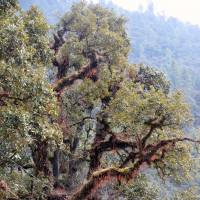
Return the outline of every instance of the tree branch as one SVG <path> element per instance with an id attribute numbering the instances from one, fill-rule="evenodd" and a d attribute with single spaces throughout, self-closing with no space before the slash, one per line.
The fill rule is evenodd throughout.
<path id="1" fill-rule="evenodd" d="M 159 120 L 156 118 L 152 119 L 145 123 L 145 124 L 150 125 L 150 129 L 146 136 L 144 136 L 144 138 L 142 140 L 142 146 L 145 147 L 147 141 L 151 136 L 152 135 L 154 130 L 157 128 L 161 128 L 163 125 L 165 120 L 165 116 L 164 116 Z"/>
<path id="2" fill-rule="evenodd" d="M 131 167 L 119 168 L 112 167 L 104 169 L 94 172 L 93 173 L 90 177 L 88 181 L 72 196 L 71 200 L 83 200 L 85 199 L 97 189 L 100 184 L 111 178 L 117 179 L 119 181 L 123 180 L 128 181 L 136 177 L 140 170 L 143 165 L 146 164 L 151 165 L 149 164 L 157 162 L 161 159 L 163 159 L 166 153 L 164 148 L 168 145 L 173 145 L 178 142 L 188 141 L 191 142 L 200 143 L 200 141 L 197 141 L 190 138 L 178 138 L 167 140 L 165 140 L 161 141 L 154 145 L 148 145 L 146 148 L 145 154 L 140 158 L 138 158 L 138 161 L 132 166 Z M 157 154 L 161 149 L 161 155 Z"/>
<path id="3" fill-rule="evenodd" d="M 95 144 L 91 150 L 90 151 L 90 164 L 89 175 L 94 171 L 100 166 L 100 160 L 103 154 L 103 153 L 114 150 L 115 149 L 125 149 L 129 147 L 129 148 L 134 149 L 137 147 L 135 143 L 130 141 L 126 141 L 119 139 L 114 135 L 112 135 L 109 140 L 100 142 Z"/>

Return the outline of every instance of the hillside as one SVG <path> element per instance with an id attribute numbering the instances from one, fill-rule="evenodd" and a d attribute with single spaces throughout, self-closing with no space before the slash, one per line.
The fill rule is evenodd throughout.
<path id="1" fill-rule="evenodd" d="M 136 63 L 143 63 L 151 65 L 156 67 L 163 71 L 167 75 L 171 82 L 173 88 L 183 91 L 186 96 L 188 101 L 192 104 L 193 112 L 197 121 L 199 120 L 198 114 L 200 107 L 199 89 L 200 83 L 200 77 L 199 73 L 200 69 L 200 59 L 199 55 L 200 49 L 200 27 L 191 25 L 183 23 L 174 18 L 165 19 L 165 17 L 161 16 L 154 16 L 152 8 L 143 13 L 139 12 L 120 12 L 124 14 L 128 20 L 127 28 L 132 45 L 132 51 L 130 55 L 130 61 Z"/>

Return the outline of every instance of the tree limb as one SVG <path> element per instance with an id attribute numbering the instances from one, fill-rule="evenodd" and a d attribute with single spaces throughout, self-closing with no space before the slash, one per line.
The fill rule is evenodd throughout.
<path id="1" fill-rule="evenodd" d="M 133 166 L 129 167 L 122 168 L 118 168 L 112 167 L 100 170 L 97 171 L 92 174 L 87 182 L 76 192 L 75 193 L 70 200 L 83 200 L 85 199 L 96 190 L 99 185 L 100 182 L 104 182 L 109 179 L 112 178 L 116 179 L 120 181 L 123 180 L 128 181 L 136 177 L 144 163 L 149 165 L 152 163 L 158 162 L 159 160 L 164 158 L 164 156 L 166 153 L 164 149 L 167 145 L 172 145 L 178 142 L 188 141 L 191 142 L 200 143 L 200 141 L 197 141 L 190 138 L 184 138 L 178 138 L 166 140 L 161 141 L 156 144 L 147 146 L 145 154 L 140 158 L 138 160 Z M 161 154 L 160 157 L 157 153 L 161 150 Z"/>

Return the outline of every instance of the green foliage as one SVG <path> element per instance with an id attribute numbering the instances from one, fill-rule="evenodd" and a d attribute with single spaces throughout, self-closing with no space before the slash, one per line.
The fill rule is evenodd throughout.
<path id="1" fill-rule="evenodd" d="M 126 187 L 122 186 L 121 185 L 121 189 L 122 193 L 126 200 L 158 200 L 159 198 L 159 188 L 154 185 L 153 184 L 153 183 L 148 180 L 145 175 L 141 174 L 143 175 L 139 175 L 133 182 L 129 183 Z"/>
<path id="2" fill-rule="evenodd" d="M 11 10 L 18 8 L 18 1 L 16 0 L 1 0 L 0 3 L 0 17 L 2 17 L 2 16 L 7 14 L 11 12 L 13 11 Z"/>
<path id="3" fill-rule="evenodd" d="M 25 13 L 17 12 L 10 16 L 5 15 L 4 17 L 0 19 L 1 28 L 0 33 L 0 90 L 0 121 L 1 125 L 0 130 L 1 154 L 0 152 L 1 165 L 5 165 L 20 155 L 17 153 L 22 153 L 24 149 L 28 147 L 38 139 L 44 140 L 50 140 L 59 142 L 61 138 L 59 128 L 56 123 L 50 123 L 50 119 L 53 121 L 58 116 L 57 103 L 55 95 L 50 85 L 47 80 L 46 73 L 46 66 L 49 61 L 48 39 L 47 35 L 48 31 L 48 27 L 41 13 L 34 7 Z"/>
<path id="4" fill-rule="evenodd" d="M 31 9 L 26 12 L 23 17 L 24 22 L 25 30 L 28 35 L 28 46 L 29 44 L 33 48 L 32 60 L 33 58 L 33 63 L 35 62 L 39 64 L 43 64 L 46 68 L 50 63 L 52 54 L 51 56 L 51 53 L 49 47 L 49 38 L 46 36 L 48 36 L 49 26 L 44 18 L 42 13 L 39 11 L 37 7 L 31 7 Z"/>
<path id="5" fill-rule="evenodd" d="M 75 68 L 77 69 L 88 62 L 87 56 L 88 58 L 92 52 L 94 52 L 102 56 L 106 57 L 110 64 L 110 65 L 119 64 L 119 62 L 125 60 L 128 54 L 129 50 L 129 41 L 126 34 L 124 27 L 125 25 L 125 21 L 123 17 L 114 16 L 115 14 L 97 5 L 92 4 L 88 5 L 83 2 L 73 5 L 70 13 L 69 12 L 63 17 L 58 25 L 58 30 L 60 30 L 63 35 L 67 32 L 66 39 L 64 45 L 60 48 L 58 53 L 57 58 L 61 63 L 63 59 L 67 59 L 69 63 L 69 68 Z"/>
<path id="6" fill-rule="evenodd" d="M 144 89 L 145 89 L 149 90 L 152 85 L 156 90 L 163 90 L 164 93 L 168 94 L 169 92 L 170 87 L 170 83 L 166 78 L 164 74 L 164 73 L 161 72 L 156 70 L 151 67 L 146 66 L 142 65 L 139 67 L 139 71 L 137 77 L 138 81 L 142 84 L 144 84 Z"/>
<path id="7" fill-rule="evenodd" d="M 193 187 L 191 188 L 187 188 L 183 190 L 179 191 L 176 193 L 175 194 L 173 200 L 197 200 L 199 199 L 199 195 L 197 193 L 197 188 Z"/>
<path id="8" fill-rule="evenodd" d="M 154 144 L 159 141 L 163 139 L 171 139 L 177 137 L 184 137 L 185 133 L 182 127 L 186 127 L 190 124 L 191 120 L 190 110 L 185 102 L 183 101 L 182 94 L 178 92 L 167 95 L 162 90 L 156 90 L 151 85 L 150 90 L 142 92 L 144 87 L 126 82 L 123 85 L 121 90 L 119 90 L 115 98 L 111 102 L 109 107 L 106 111 L 109 116 L 109 121 L 113 129 L 113 130 L 117 131 L 119 135 L 122 135 L 124 131 L 129 132 L 133 141 L 135 136 L 141 138 L 145 136 L 149 126 L 145 123 L 152 119 L 160 120 L 165 119 L 162 128 L 155 130 L 155 133 L 151 137 L 148 142 Z M 155 164 L 154 168 L 158 170 L 159 175 L 162 177 L 166 176 L 171 177 L 176 181 L 184 181 L 190 179 L 190 171 L 193 167 L 192 163 L 193 163 L 190 152 L 192 151 L 189 145 L 177 144 L 176 148 L 169 151 L 164 160 Z"/>
<path id="9" fill-rule="evenodd" d="M 43 200 L 47 199 L 47 197 L 48 193 L 52 190 L 52 186 L 50 181 L 46 178 L 42 177 L 32 177 L 28 175 L 30 174 L 23 174 L 23 172 L 19 173 L 19 171 L 15 170 L 9 172 L 5 170 L 0 172 L 0 179 L 6 181 L 4 182 L 8 183 L 8 188 L 6 192 L 0 191 L 0 199 L 14 198 L 18 197 L 20 199 L 25 199 L 28 197 L 29 200 L 39 199 Z"/>
<path id="10" fill-rule="evenodd" d="M 131 42 L 131 51 L 129 56 L 129 60 L 134 63 L 145 63 L 151 66 L 155 66 L 166 74 L 171 83 L 172 87 L 177 89 L 181 89 L 187 97 L 187 101 L 192 105 L 192 110 L 196 120 L 196 125 L 199 125 L 199 116 L 198 111 L 200 107 L 200 103 L 198 95 L 199 83 L 200 78 L 199 75 L 199 65 L 200 61 L 198 56 L 200 40 L 199 39 L 200 30 L 198 26 L 194 26 L 190 24 L 186 24 L 174 18 L 169 18 L 167 19 L 163 16 L 158 16 L 154 15 L 153 5 L 144 12 L 134 11 L 131 12 L 118 7 L 110 1 L 101 0 L 100 3 L 106 7 L 110 8 L 123 15 L 127 17 L 127 24 L 126 29 Z M 55 15 L 55 10 L 62 14 L 71 7 L 72 0 L 62 1 L 53 1 L 49 6 L 46 0 L 32 0 L 28 2 L 27 1 L 19 0 L 22 6 L 27 9 L 27 4 L 31 5 L 31 3 L 40 6 L 48 20 L 55 23 L 59 20 Z"/>
<path id="11" fill-rule="evenodd" d="M 160 90 L 155 90 L 152 86 L 150 91 L 143 92 L 143 87 L 139 85 L 130 83 L 124 81 L 122 89 L 119 90 L 116 96 L 116 98 L 111 101 L 109 109 L 106 111 L 109 113 L 111 121 L 113 127 L 117 126 L 121 126 L 133 132 L 133 134 L 141 134 L 145 130 L 146 126 L 145 122 L 152 118 L 158 119 L 165 118 L 166 130 L 163 127 L 163 130 L 159 130 L 159 134 L 161 138 L 164 137 L 173 137 L 173 134 L 180 134 L 179 131 L 180 126 L 186 125 L 190 120 L 189 115 L 189 110 L 186 103 L 182 102 L 182 95 L 178 92 L 167 96 Z M 178 132 L 175 133 L 176 128 Z"/>

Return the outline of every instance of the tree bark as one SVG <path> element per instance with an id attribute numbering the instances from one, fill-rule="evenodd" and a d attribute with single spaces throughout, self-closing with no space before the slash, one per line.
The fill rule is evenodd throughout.
<path id="1" fill-rule="evenodd" d="M 33 160 L 35 164 L 35 172 L 36 176 L 40 175 L 41 173 L 45 176 L 47 176 L 51 175 L 51 170 L 50 172 L 49 165 L 48 152 L 47 150 L 48 146 L 48 142 L 46 141 L 37 141 L 34 147 L 32 147 L 32 154 Z"/>
<path id="2" fill-rule="evenodd" d="M 54 176 L 57 182 L 60 172 L 60 151 L 58 148 L 55 152 L 54 150 L 54 155 L 52 163 L 53 165 L 53 176 Z"/>

